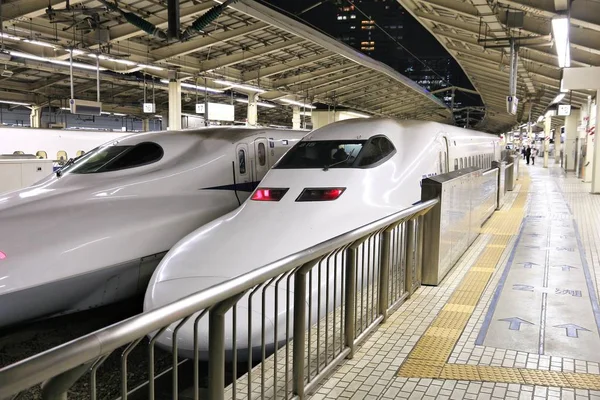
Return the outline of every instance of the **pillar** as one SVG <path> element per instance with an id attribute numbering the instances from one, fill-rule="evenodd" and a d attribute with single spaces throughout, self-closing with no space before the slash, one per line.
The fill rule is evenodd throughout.
<path id="1" fill-rule="evenodd" d="M 168 121 L 167 130 L 177 130 L 181 129 L 181 81 L 177 79 L 176 74 L 172 77 L 170 76 L 168 87 L 168 105 L 169 109 L 168 116 Z"/>
<path id="2" fill-rule="evenodd" d="M 42 126 L 42 108 L 37 106 L 32 106 L 30 116 L 30 127 L 35 128 L 41 128 Z"/>
<path id="3" fill-rule="evenodd" d="M 554 158 L 556 163 L 560 163 L 560 154 L 562 146 L 561 145 L 561 131 L 560 127 L 555 130 L 554 137 Z"/>
<path id="4" fill-rule="evenodd" d="M 570 115 L 565 118 L 565 136 L 563 154 L 563 167 L 565 171 L 576 171 L 577 145 L 577 141 L 578 133 L 577 128 L 579 120 L 579 110 L 572 110 Z"/>
<path id="5" fill-rule="evenodd" d="M 258 112 L 257 110 L 258 104 L 257 106 L 258 100 L 258 93 L 249 93 L 248 96 L 247 120 L 247 125 L 252 126 L 256 126 L 257 124 L 257 116 Z"/>
<path id="6" fill-rule="evenodd" d="M 149 118 L 143 118 L 142 121 L 142 131 L 146 132 L 150 130 Z"/>
<path id="7" fill-rule="evenodd" d="M 595 106 L 595 113 L 593 109 L 590 118 L 590 128 L 594 130 L 593 141 L 593 150 L 592 173 L 592 178 L 591 193 L 596 194 L 600 193 L 600 147 L 599 142 L 595 140 L 600 133 L 597 133 L 600 131 L 599 127 L 600 117 L 600 89 L 597 89 L 596 95 Z"/>
<path id="8" fill-rule="evenodd" d="M 293 115 L 292 120 L 293 129 L 301 129 L 301 114 L 300 107 L 298 106 L 294 106 L 292 107 L 293 111 Z"/>
<path id="9" fill-rule="evenodd" d="M 543 167 L 548 169 L 549 142 L 549 138 L 550 138 L 552 122 L 552 117 L 548 116 L 546 116 L 544 120 L 544 132 L 543 153 L 544 151 L 543 158 Z"/>

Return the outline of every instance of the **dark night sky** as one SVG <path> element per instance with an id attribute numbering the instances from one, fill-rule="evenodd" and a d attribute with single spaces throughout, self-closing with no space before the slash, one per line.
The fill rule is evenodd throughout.
<path id="1" fill-rule="evenodd" d="M 385 16 L 386 22 L 397 21 L 403 24 L 402 38 L 397 41 L 408 51 L 403 50 L 392 43 L 388 43 L 384 52 L 379 45 L 377 51 L 373 52 L 370 56 L 388 64 L 402 73 L 409 76 L 406 70 L 407 65 L 411 64 L 425 70 L 412 55 L 422 60 L 429 65 L 435 65 L 427 59 L 446 57 L 450 58 L 448 70 L 452 72 L 449 76 L 437 68 L 433 67 L 435 72 L 449 78 L 448 86 L 453 85 L 473 89 L 472 85 L 458 64 L 429 32 L 394 0 L 387 0 L 387 4 L 393 5 Z M 302 11 L 318 3 L 320 0 L 259 0 L 273 7 L 284 10 L 316 28 L 334 37 L 339 36 L 339 32 L 336 32 L 340 25 L 336 25 L 336 16 L 339 12 L 339 8 L 352 5 L 348 0 L 329 0 L 314 8 L 297 16 Z M 467 105 L 481 105 L 480 100 L 472 95 L 466 96 L 458 92 L 457 101 Z M 378 0 L 355 0 L 356 5 L 367 14 L 369 5 Z M 383 25 L 381 21 L 383 17 L 379 15 L 378 17 L 372 16 L 378 24 Z M 381 9 L 382 0 L 379 0 L 379 9 Z M 360 20 L 366 18 L 359 13 Z M 359 47 L 358 43 L 353 47 Z M 386 29 L 390 33 L 394 33 Z"/>

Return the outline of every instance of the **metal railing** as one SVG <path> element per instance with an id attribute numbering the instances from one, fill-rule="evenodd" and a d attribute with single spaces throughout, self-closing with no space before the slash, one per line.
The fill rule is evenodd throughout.
<path id="1" fill-rule="evenodd" d="M 120 397 L 126 400 L 131 390 L 128 371 L 129 356 L 138 346 L 147 345 L 147 398 L 156 399 L 154 380 L 157 375 L 155 360 L 156 341 L 167 332 L 171 336 L 174 346 L 171 358 L 172 378 L 170 399 L 177 400 L 180 392 L 178 373 L 181 360 L 178 354 L 178 336 L 182 327 L 193 325 L 193 398 L 223 399 L 225 395 L 232 398 L 302 398 L 343 359 L 352 357 L 356 345 L 387 317 L 388 311 L 400 305 L 420 284 L 424 237 L 422 217 L 440 201 L 434 198 L 404 210 L 162 307 L 133 317 L 7 367 L 0 370 L 0 399 L 16 395 L 43 382 L 42 399 L 66 399 L 68 390 L 80 379 L 89 379 L 89 397 L 94 400 L 98 397 L 97 376 L 104 363 L 113 353 L 120 352 Z M 200 364 L 208 363 L 208 390 L 200 390 Z M 202 341 L 209 343 L 207 361 L 200 360 Z M 244 372 L 237 368 L 245 363 Z M 226 382 L 226 366 L 230 377 Z"/>

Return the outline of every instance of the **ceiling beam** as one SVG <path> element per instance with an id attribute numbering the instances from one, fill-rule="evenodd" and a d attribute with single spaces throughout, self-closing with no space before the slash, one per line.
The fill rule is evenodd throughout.
<path id="1" fill-rule="evenodd" d="M 334 56 L 334 53 L 328 51 L 308 57 L 297 59 L 284 63 L 274 65 L 269 67 L 260 68 L 242 73 L 242 80 L 246 82 L 256 80 L 260 78 L 264 78 L 282 73 L 309 64 Z"/>
<path id="2" fill-rule="evenodd" d="M 278 88 L 297 84 L 331 74 L 347 70 L 351 68 L 356 68 L 360 64 L 352 63 L 347 63 L 338 65 L 331 67 L 319 69 L 317 70 L 299 74 L 280 79 L 272 80 L 272 86 Z"/>

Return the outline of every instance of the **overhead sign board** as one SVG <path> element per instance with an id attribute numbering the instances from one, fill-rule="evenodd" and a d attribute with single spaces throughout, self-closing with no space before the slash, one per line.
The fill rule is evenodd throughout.
<path id="1" fill-rule="evenodd" d="M 557 115 L 560 116 L 569 116 L 571 113 L 571 105 L 565 104 L 559 104 L 558 106 Z"/>
<path id="2" fill-rule="evenodd" d="M 197 114 L 204 114 L 205 112 L 205 104 L 203 103 L 197 103 L 195 106 L 196 115 Z"/>
<path id="3" fill-rule="evenodd" d="M 516 115 L 518 107 L 518 98 L 515 96 L 507 96 L 507 103 L 506 101 L 507 107 L 507 113 L 511 114 L 512 115 Z"/>
<path id="4" fill-rule="evenodd" d="M 208 102 L 208 110 L 207 120 L 225 121 L 234 121 L 234 106 L 229 104 L 213 103 Z"/>
<path id="5" fill-rule="evenodd" d="M 143 112 L 146 113 L 155 113 L 155 104 L 153 103 L 143 103 Z"/>

